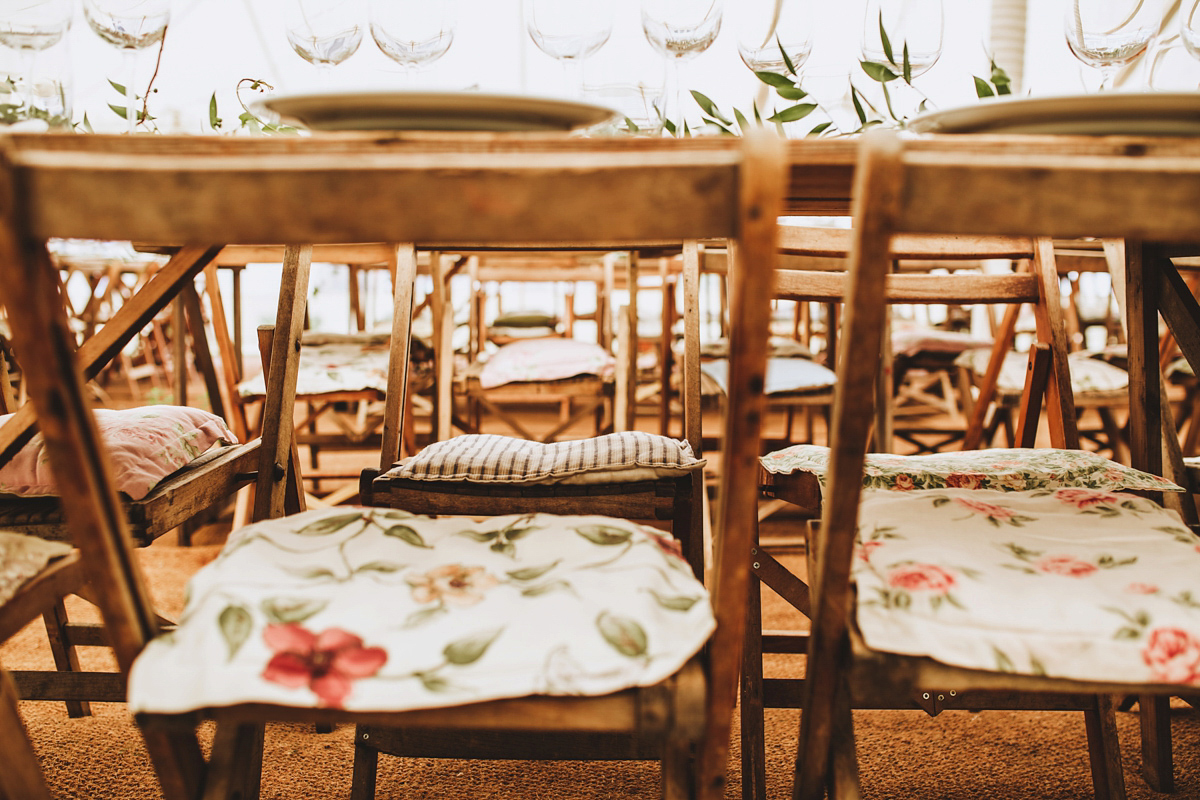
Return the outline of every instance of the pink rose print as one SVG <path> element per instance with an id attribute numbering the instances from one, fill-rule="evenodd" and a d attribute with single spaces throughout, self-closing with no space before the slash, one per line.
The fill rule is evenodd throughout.
<path id="1" fill-rule="evenodd" d="M 858 552 L 859 558 L 863 561 L 869 561 L 872 553 L 878 548 L 882 546 L 884 542 L 880 540 L 875 540 L 862 543 Z"/>
<path id="2" fill-rule="evenodd" d="M 664 534 L 658 534 L 647 531 L 651 542 L 661 551 L 666 555 L 682 560 L 686 560 L 683 553 L 682 544 L 672 536 Z"/>
<path id="3" fill-rule="evenodd" d="M 430 571 L 424 575 L 409 580 L 414 600 L 419 603 L 443 602 L 462 607 L 473 605 L 483 600 L 485 591 L 498 585 L 498 579 L 489 573 L 482 567 L 468 567 L 458 564 L 448 564 Z"/>
<path id="4" fill-rule="evenodd" d="M 1125 589 L 1126 592 L 1136 594 L 1142 594 L 1144 595 L 1155 594 L 1159 592 L 1159 587 L 1150 584 L 1135 582 L 1128 585 Z"/>
<path id="5" fill-rule="evenodd" d="M 264 641 L 275 652 L 262 673 L 262 679 L 292 688 L 307 687 L 317 695 L 319 707 L 340 708 L 351 692 L 353 681 L 375 675 L 388 659 L 386 651 L 379 647 L 364 647 L 360 637 L 338 628 L 330 628 L 317 634 L 296 624 L 269 624 L 264 631 Z"/>
<path id="6" fill-rule="evenodd" d="M 981 514 L 996 520 L 1008 520 L 1014 516 L 1014 512 L 1003 507 L 968 498 L 955 498 L 955 502 L 972 512 Z"/>
<path id="7" fill-rule="evenodd" d="M 1119 505 L 1122 499 L 1120 496 L 1107 492 L 1076 488 L 1067 488 L 1054 491 L 1054 497 L 1062 502 L 1073 505 L 1082 510 L 1086 510 L 1097 505 L 1112 506 Z"/>
<path id="8" fill-rule="evenodd" d="M 965 473 L 951 473 L 946 478 L 946 485 L 951 488 L 974 489 L 980 488 L 983 483 L 984 476 L 979 474 Z"/>
<path id="9" fill-rule="evenodd" d="M 1097 567 L 1092 564 L 1067 555 L 1048 556 L 1038 560 L 1034 565 L 1038 570 L 1045 573 L 1073 577 L 1085 577 L 1097 571 Z"/>
<path id="10" fill-rule="evenodd" d="M 1150 669 L 1154 680 L 1164 682 L 1194 684 L 1200 681 L 1200 642 L 1187 631 L 1176 628 L 1160 628 L 1150 632 L 1142 652 L 1143 660 Z"/>
<path id="11" fill-rule="evenodd" d="M 907 474 L 900 474 L 895 476 L 892 489 L 902 491 L 910 491 L 916 489 L 915 484 L 911 476 Z"/>
<path id="12" fill-rule="evenodd" d="M 916 590 L 938 592 L 945 593 L 956 585 L 955 576 L 937 565 L 909 564 L 894 568 L 887 577 L 889 585 L 893 587 L 912 591 Z"/>

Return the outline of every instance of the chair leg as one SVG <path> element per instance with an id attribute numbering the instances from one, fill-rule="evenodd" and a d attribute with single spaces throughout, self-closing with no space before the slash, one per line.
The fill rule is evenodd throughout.
<path id="1" fill-rule="evenodd" d="M 852 709 L 849 697 L 849 689 L 845 680 L 839 680 L 837 696 L 832 723 L 830 749 L 830 775 L 828 787 L 830 800 L 860 800 L 861 793 L 853 725 Z"/>
<path id="2" fill-rule="evenodd" d="M 1170 724 L 1169 697 L 1139 696 L 1139 709 L 1142 751 L 1142 774 L 1145 781 L 1152 790 L 1164 793 L 1174 792 L 1172 741 Z"/>
<path id="3" fill-rule="evenodd" d="M 218 723 L 214 739 L 208 774 L 204 789 L 204 800 L 258 800 L 260 792 L 265 723 Z"/>
<path id="4" fill-rule="evenodd" d="M 663 800 L 698 800 L 695 764 L 694 743 L 688 739 L 678 739 L 672 738 L 664 742 L 661 760 L 661 776 Z"/>
<path id="5" fill-rule="evenodd" d="M 740 719 L 741 729 L 742 797 L 746 800 L 764 800 L 766 795 L 765 736 L 763 682 L 761 586 L 758 580 L 751 579 L 747 610 L 746 639 L 743 652 Z"/>
<path id="6" fill-rule="evenodd" d="M 67 630 L 68 620 L 64 603 L 60 598 L 52 608 L 42 615 L 56 668 L 59 672 L 80 672 L 81 668 L 76 647 L 70 643 L 69 635 Z M 65 703 L 69 718 L 77 718 L 91 715 L 90 704 L 85 701 L 69 700 Z"/>
<path id="7" fill-rule="evenodd" d="M 355 732 L 354 755 L 351 794 L 351 800 L 374 800 L 376 788 L 376 784 L 378 760 L 378 750 L 366 743 L 370 734 L 364 726 L 357 726 Z"/>
<path id="8" fill-rule="evenodd" d="M 4 765 L 0 772 L 0 796 L 24 800 L 50 800 L 50 794 L 43 777 L 36 754 L 28 738 L 19 715 L 16 689 L 7 673 L 0 669 L 0 752 L 4 752 Z"/>
<path id="9" fill-rule="evenodd" d="M 1095 698 L 1096 708 L 1084 712 L 1088 740 L 1091 771 L 1096 800 L 1125 800 L 1126 795 L 1124 777 L 1115 718 L 1115 706 L 1112 696 L 1098 694 Z"/>

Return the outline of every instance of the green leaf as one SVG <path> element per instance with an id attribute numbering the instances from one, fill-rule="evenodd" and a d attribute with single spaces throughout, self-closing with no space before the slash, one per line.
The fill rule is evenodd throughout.
<path id="1" fill-rule="evenodd" d="M 912 81 L 912 71 L 910 57 L 907 42 L 905 42 L 903 49 L 903 58 L 902 73 L 905 82 L 911 85 Z"/>
<path id="2" fill-rule="evenodd" d="M 508 528 L 501 532 L 502 536 L 510 541 L 514 541 L 524 537 L 538 529 L 536 526 L 527 526 L 520 528 Z"/>
<path id="3" fill-rule="evenodd" d="M 800 103 L 787 108 L 781 111 L 777 112 L 769 118 L 769 121 L 784 122 L 790 122 L 799 120 L 805 118 L 817 108 L 817 105 L 812 103 Z"/>
<path id="4" fill-rule="evenodd" d="M 703 111 L 709 116 L 727 125 L 734 124 L 724 116 L 720 112 L 712 100 L 705 95 L 695 90 L 691 90 L 690 94 Z"/>
<path id="5" fill-rule="evenodd" d="M 1114 638 L 1118 640 L 1135 640 L 1141 638 L 1141 630 L 1130 627 L 1122 627 L 1115 633 Z"/>
<path id="6" fill-rule="evenodd" d="M 126 96 L 126 86 L 117 83 L 111 79 L 108 79 L 108 82 L 119 95 Z"/>
<path id="7" fill-rule="evenodd" d="M 562 590 L 571 590 L 571 586 L 567 581 L 561 580 L 557 580 L 541 585 L 527 588 L 521 592 L 522 596 L 529 597 L 535 597 Z"/>
<path id="8" fill-rule="evenodd" d="M 211 97 L 209 105 L 209 123 L 211 128 L 218 129 L 221 127 L 222 121 L 218 114 L 217 100 L 215 90 Z"/>
<path id="9" fill-rule="evenodd" d="M 601 546 L 613 546 L 627 543 L 632 538 L 632 531 L 612 526 L 600 525 L 588 525 L 575 528 L 576 532 L 592 543 Z"/>
<path id="10" fill-rule="evenodd" d="M 423 609 L 410 614 L 401 625 L 401 629 L 410 629 L 423 624 L 442 614 L 447 613 L 447 609 L 442 605 L 438 605 Z"/>
<path id="11" fill-rule="evenodd" d="M 993 97 L 995 94 L 990 85 L 985 81 L 977 76 L 973 76 L 974 83 L 977 96 L 979 98 Z"/>
<path id="12" fill-rule="evenodd" d="M 298 624 L 308 619 L 326 608 L 328 604 L 327 600 L 307 598 L 268 598 L 262 602 L 261 607 L 269 621 L 279 624 Z"/>
<path id="13" fill-rule="evenodd" d="M 760 81 L 776 88 L 794 88 L 794 81 L 785 76 L 778 73 L 766 71 L 754 71 Z"/>
<path id="14" fill-rule="evenodd" d="M 432 549 L 415 529 L 407 525 L 395 525 L 384 530 L 384 535 L 396 538 L 412 546 L 427 549 Z"/>
<path id="15" fill-rule="evenodd" d="M 322 536 L 334 533 L 355 522 L 363 519 L 363 514 L 357 513 L 346 514 L 330 517 L 326 517 L 310 523 L 295 531 L 296 534 L 303 536 Z"/>
<path id="16" fill-rule="evenodd" d="M 885 82 L 881 85 L 886 107 L 890 116 L 894 121 L 899 119 L 896 114 L 893 107 L 890 93 Z"/>
<path id="17" fill-rule="evenodd" d="M 808 93 L 798 87 L 786 88 L 782 87 L 775 90 L 777 94 L 784 99 L 796 101 L 801 100 L 808 96 Z"/>
<path id="18" fill-rule="evenodd" d="M 94 133 L 94 129 L 89 120 L 87 113 L 85 112 L 82 122 L 82 126 L 84 130 L 88 133 Z"/>
<path id="19" fill-rule="evenodd" d="M 473 663 L 481 658 L 490 646 L 499 636 L 503 631 L 502 627 L 497 629 L 480 633 L 451 643 L 443 651 L 443 655 L 449 663 L 459 666 L 464 666 Z"/>
<path id="20" fill-rule="evenodd" d="M 786 68 L 787 68 L 789 74 L 793 76 L 797 75 L 797 70 L 795 65 L 786 51 L 777 33 L 776 36 L 776 41 Z"/>
<path id="21" fill-rule="evenodd" d="M 860 64 L 862 69 L 869 77 L 878 82 L 885 83 L 899 78 L 899 75 L 886 65 L 880 63 L 867 61 L 862 61 Z"/>
<path id="22" fill-rule="evenodd" d="M 1011 78 L 1003 68 L 997 65 L 994 59 L 991 62 L 991 82 L 996 88 L 997 95 L 1006 95 L 1011 93 Z"/>
<path id="23" fill-rule="evenodd" d="M 818 124 L 808 132 L 807 136 L 818 136 L 832 126 L 832 121 L 827 121 Z"/>
<path id="24" fill-rule="evenodd" d="M 867 117 L 861 101 L 857 88 L 851 85 L 851 94 L 852 102 L 861 125 L 865 126 L 867 121 Z M 934 500 L 934 506 L 936 507 L 941 504 L 950 501 L 946 498 L 938 498 Z"/>
<path id="25" fill-rule="evenodd" d="M 486 531 L 482 532 L 473 530 L 464 530 L 459 532 L 459 535 L 466 536 L 480 543 L 491 541 L 499 536 L 499 532 L 495 531 Z"/>
<path id="26" fill-rule="evenodd" d="M 310 581 L 330 579 L 336 579 L 336 574 L 330 569 L 323 567 L 307 567 L 309 568 L 287 569 L 288 574 L 301 579 Z"/>
<path id="27" fill-rule="evenodd" d="M 624 119 L 627 130 L 631 133 L 638 133 L 640 129 L 638 125 L 631 119 L 627 115 Z"/>
<path id="28" fill-rule="evenodd" d="M 652 589 L 650 591 L 659 605 L 668 610 L 673 611 L 685 612 L 690 610 L 694 605 L 702 599 L 700 596 L 687 596 L 681 595 L 669 596 L 665 596 Z"/>
<path id="29" fill-rule="evenodd" d="M 1012 661 L 1004 652 L 993 646 L 993 650 L 996 662 L 997 671 L 1011 673 L 1016 671 L 1015 665 Z"/>
<path id="30" fill-rule="evenodd" d="M 556 567 L 561 563 L 561 558 L 549 564 L 510 571 L 506 573 L 510 579 L 520 581 L 531 581 L 541 577 Z"/>
<path id="31" fill-rule="evenodd" d="M 228 650 L 228 659 L 231 661 L 240 648 L 248 639 L 253 628 L 253 619 L 249 610 L 244 605 L 229 605 L 221 611 L 218 617 L 218 624 Z"/>
<path id="32" fill-rule="evenodd" d="M 759 110 L 757 106 L 757 103 L 753 103 L 752 106 L 754 117 L 757 123 L 761 125 L 763 121 Z"/>
<path id="33" fill-rule="evenodd" d="M 882 8 L 879 13 L 879 29 L 882 47 L 885 55 L 891 65 L 896 65 L 896 63 L 890 39 L 886 31 L 883 19 Z"/>
<path id="34" fill-rule="evenodd" d="M 385 519 L 405 520 L 414 518 L 416 516 L 413 513 L 398 509 L 374 509 L 371 513 L 373 520 L 381 517 Z"/>
<path id="35" fill-rule="evenodd" d="M 675 136 L 677 131 L 676 125 L 669 119 L 663 118 L 663 127 L 671 136 Z"/>
<path id="36" fill-rule="evenodd" d="M 733 111 L 736 120 L 739 127 L 743 132 L 749 129 L 749 123 L 744 114 L 735 107 Z"/>
<path id="37" fill-rule="evenodd" d="M 621 654 L 631 658 L 645 655 L 648 647 L 647 635 L 642 627 L 634 620 L 607 612 L 603 612 L 596 618 L 596 625 L 603 638 L 615 649 Z"/>
<path id="38" fill-rule="evenodd" d="M 122 119 L 127 119 L 127 114 L 126 107 L 122 106 L 118 106 L 109 102 L 108 106 L 114 113 Z"/>
<path id="39" fill-rule="evenodd" d="M 448 691 L 452 688 L 448 681 L 438 675 L 431 673 L 418 673 L 417 676 L 426 690 L 435 693 L 440 693 Z"/>
<path id="40" fill-rule="evenodd" d="M 383 574 L 392 574 L 405 569 L 407 565 L 381 561 L 373 561 L 355 568 L 355 574 L 367 572 L 373 572 Z"/>

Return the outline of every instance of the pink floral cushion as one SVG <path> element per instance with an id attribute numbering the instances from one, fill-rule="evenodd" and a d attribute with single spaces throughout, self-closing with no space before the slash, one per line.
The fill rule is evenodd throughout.
<path id="1" fill-rule="evenodd" d="M 498 349 L 483 366 L 479 377 L 481 388 L 488 389 L 516 382 L 532 382 L 561 380 L 582 375 L 595 375 L 605 378 L 612 377 L 615 363 L 614 357 L 599 345 L 556 337 L 516 341 Z"/>
<path id="2" fill-rule="evenodd" d="M 983 450 L 907 456 L 888 454 L 867 454 L 863 482 L 865 488 L 899 490 L 946 488 L 984 489 L 1008 491 L 1078 487 L 1108 490 L 1145 490 L 1183 492 L 1184 488 L 1161 477 L 1125 466 L 1088 451 L 1046 448 L 995 448 Z M 829 448 L 815 445 L 796 445 L 767 454 L 759 459 L 763 468 L 772 474 L 814 473 L 823 485 L 829 458 Z"/>
<path id="3" fill-rule="evenodd" d="M 1066 488 L 1023 492 L 954 489 L 905 492 L 866 490 L 860 514 L 860 544 L 853 571 L 857 585 L 857 622 L 867 644 L 874 650 L 923 656 L 961 667 L 1083 680 L 1126 683 L 1181 683 L 1200 685 L 1200 540 L 1174 514 L 1138 496 L 1094 490 Z"/>
<path id="4" fill-rule="evenodd" d="M 153 640 L 138 658 L 128 681 L 131 712 L 177 712 L 249 702 L 385 711 L 445 706 L 527 695 L 597 695 L 664 681 L 701 649 L 716 625 L 707 593 L 679 553 L 678 542 L 661 531 L 624 520 L 596 516 L 516 515 L 473 521 L 460 517 L 427 518 L 391 509 L 340 506 L 257 523 L 232 533 L 219 558 L 199 571 L 188 584 L 188 603 L 176 631 Z"/>
<path id="5" fill-rule="evenodd" d="M 232 444 L 238 440 L 220 418 L 208 412 L 194 408 L 162 405 L 123 410 L 96 409 L 95 416 L 118 490 L 135 500 L 141 499 L 162 479 L 185 465 L 217 443 Z M 26 496 L 55 495 L 57 491 L 42 438 L 39 433 L 7 463 L 0 467 L 0 492 Z M 1 426 L 11 415 L 0 416 Z"/>

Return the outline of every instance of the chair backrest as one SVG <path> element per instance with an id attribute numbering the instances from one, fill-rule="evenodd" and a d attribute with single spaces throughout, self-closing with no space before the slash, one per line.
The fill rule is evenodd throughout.
<path id="1" fill-rule="evenodd" d="M 765 320 L 777 219 L 786 182 L 783 141 L 765 134 L 740 141 L 601 140 L 555 136 L 339 137 L 278 140 L 178 137 L 63 137 L 46 135 L 0 138 L 3 222 L 0 231 L 1 295 L 11 313 L 15 342 L 26 358 L 30 391 L 54 471 L 62 477 L 64 511 L 88 567 L 122 669 L 127 669 L 156 628 L 87 400 L 43 242 L 50 237 L 114 238 L 185 244 L 405 242 L 460 248 L 533 242 L 614 247 L 709 238 L 735 240 L 744 270 L 734 308 L 748 319 Z M 710 703 L 725 719 L 733 705 L 748 579 L 743 562 L 755 518 L 761 402 L 748 389 L 762 385 L 765 368 L 765 327 L 750 326 L 731 345 L 739 357 L 730 382 L 735 388 L 725 423 L 727 450 L 717 517 L 717 564 L 713 577 L 717 621 Z M 299 330 L 277 331 L 276 344 L 299 347 Z M 276 437 L 287 442 L 290 426 L 282 425 Z M 725 767 L 722 760 L 707 767 L 719 776 Z"/>

